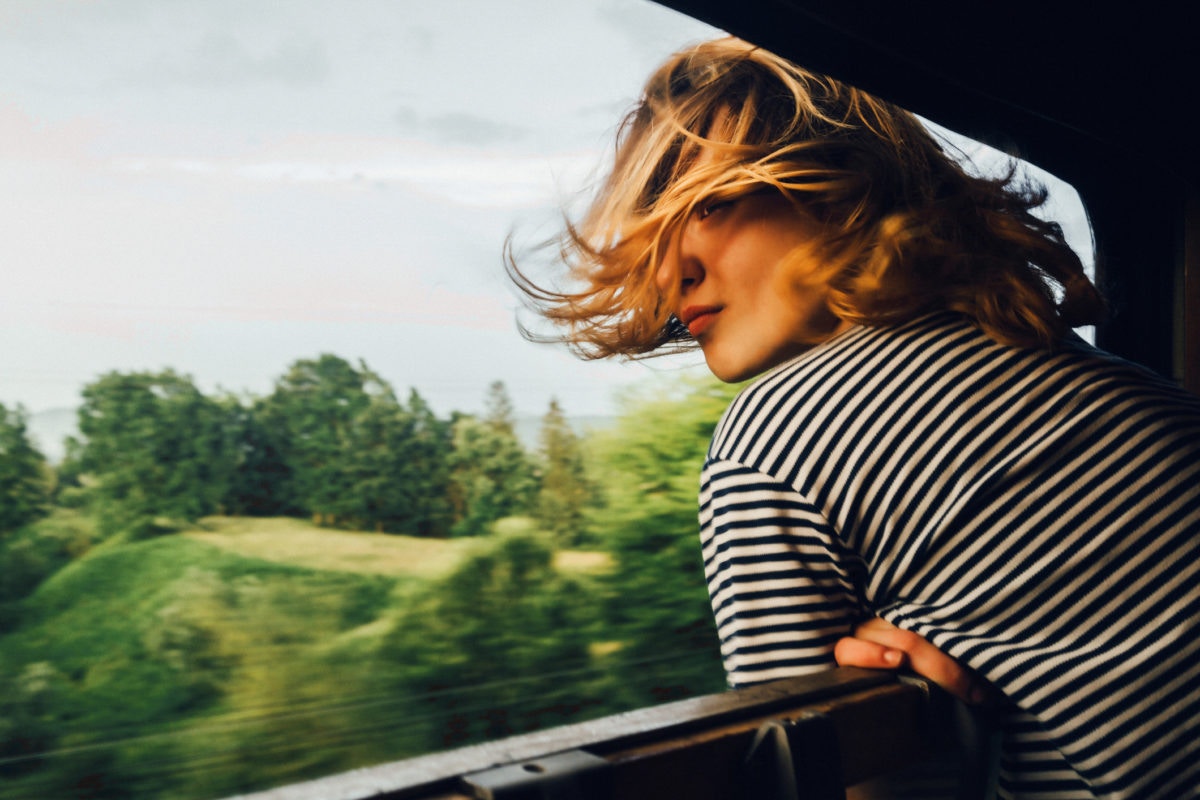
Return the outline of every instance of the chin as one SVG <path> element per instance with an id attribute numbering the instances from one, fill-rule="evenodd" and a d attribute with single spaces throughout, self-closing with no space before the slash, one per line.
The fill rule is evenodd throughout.
<path id="1" fill-rule="evenodd" d="M 787 348 L 763 354 L 759 354 L 754 358 L 744 358 L 726 359 L 721 357 L 719 353 L 705 353 L 706 364 L 713 375 L 724 383 L 739 383 L 758 376 L 783 363 L 811 349 L 812 345 L 793 345 Z"/>
<path id="2" fill-rule="evenodd" d="M 717 362 L 713 359 L 706 359 L 707 366 L 712 374 L 720 381 L 731 384 L 747 380 L 765 372 L 768 367 L 761 367 L 746 365 L 733 365 Z"/>

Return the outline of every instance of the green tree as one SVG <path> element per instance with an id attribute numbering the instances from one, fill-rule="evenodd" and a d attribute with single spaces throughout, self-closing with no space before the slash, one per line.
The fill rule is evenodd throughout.
<path id="1" fill-rule="evenodd" d="M 451 457 L 451 494 L 454 503 L 455 519 L 454 532 L 459 535 L 476 535 L 488 532 L 491 523 L 504 517 L 528 513 L 533 507 L 538 485 L 535 467 L 516 436 L 511 402 L 502 382 L 495 382 L 489 387 L 485 417 L 480 419 L 462 415 L 453 421 L 453 453 Z"/>
<path id="2" fill-rule="evenodd" d="M 489 385 L 485 399 L 485 411 L 483 419 L 490 426 L 499 432 L 515 436 L 516 421 L 514 408 L 506 387 L 503 381 L 496 380 Z"/>
<path id="3" fill-rule="evenodd" d="M 25 409 L 19 406 L 11 411 L 0 403 L 0 533 L 13 530 L 46 514 L 49 508 L 50 492 L 49 470 L 44 457 L 33 445 L 28 436 Z"/>
<path id="4" fill-rule="evenodd" d="M 588 477 L 581 444 L 556 399 L 552 399 L 541 423 L 539 449 L 541 468 L 541 480 L 537 503 L 537 518 L 542 527 L 553 534 L 557 542 L 564 546 L 578 546 L 587 540 L 585 513 L 588 506 L 594 503 L 595 492 Z"/>
<path id="5" fill-rule="evenodd" d="M 82 483 L 85 470 L 83 464 L 83 444 L 76 436 L 68 436 L 64 438 L 65 453 L 54 469 L 55 476 L 52 500 L 54 505 L 63 508 L 78 508 L 86 505 L 88 494 Z"/>
<path id="6" fill-rule="evenodd" d="M 233 398 L 224 398 L 223 405 L 226 410 L 226 423 L 230 428 L 235 444 L 235 463 L 227 493 L 222 503 L 227 514 L 257 516 L 296 515 L 302 513 L 295 504 L 291 493 L 292 473 L 282 453 L 284 445 L 280 440 L 281 432 L 272 429 L 266 419 L 267 413 L 261 398 L 245 405 Z"/>
<path id="7" fill-rule="evenodd" d="M 407 470 L 411 476 L 409 496 L 409 505 L 413 528 L 409 532 L 424 536 L 442 536 L 448 534 L 451 522 L 449 489 L 452 449 L 452 430 L 449 422 L 438 419 L 432 410 L 416 390 L 412 388 L 406 408 L 412 420 L 411 434 L 405 446 Z"/>
<path id="8" fill-rule="evenodd" d="M 79 455 L 82 468 L 95 479 L 101 522 L 106 531 L 149 524 L 159 517 L 190 521 L 219 510 L 232 476 L 235 462 L 233 443 L 222 406 L 202 394 L 189 378 L 168 370 L 158 373 L 109 373 L 84 388 L 78 426 L 83 439 Z"/>
<path id="9" fill-rule="evenodd" d="M 401 405 L 390 392 L 375 395 L 355 419 L 351 430 L 346 457 L 350 465 L 354 506 L 349 512 L 360 527 L 425 536 L 444 535 L 448 532 L 449 508 L 447 497 L 450 445 L 449 425 L 438 419 L 416 391 L 412 389 L 407 405 Z"/>
<path id="10" fill-rule="evenodd" d="M 601 676 L 589 651 L 590 621 L 594 619 L 594 600 L 585 584 L 555 570 L 549 545 L 535 537 L 520 535 L 490 538 L 450 576 L 420 594 L 397 625 L 381 652 L 384 665 L 404 665 L 395 672 L 399 691 L 413 698 L 406 706 L 413 718 L 403 728 L 423 731 L 422 750 L 433 750 L 527 731 L 569 721 L 584 713 L 598 714 L 607 709 L 600 698 Z"/>
<path id="11" fill-rule="evenodd" d="M 606 619 L 612 634 L 620 643 L 615 669 L 623 704 L 632 707 L 722 688 L 723 678 L 715 630 L 705 585 L 698 538 L 697 505 L 698 480 L 713 428 L 732 397 L 734 388 L 710 380 L 676 383 L 664 394 L 656 385 L 644 394 L 627 397 L 617 426 L 598 438 L 598 474 L 603 476 L 604 510 L 595 516 L 594 528 L 615 558 L 615 568 L 606 578 Z"/>
<path id="12" fill-rule="evenodd" d="M 363 363 L 357 369 L 342 358 L 324 353 L 317 358 L 296 361 L 277 382 L 273 392 L 262 405 L 261 419 L 266 439 L 273 443 L 287 469 L 286 504 L 309 514 L 320 524 L 335 525 L 352 517 L 357 500 L 353 496 L 354 471 L 351 457 L 351 437 L 356 420 L 372 402 L 372 397 L 391 396 L 392 389 Z"/>
<path id="13" fill-rule="evenodd" d="M 415 390 L 401 404 L 391 386 L 362 362 L 356 367 L 334 355 L 324 354 L 316 359 L 295 361 L 278 381 L 272 394 L 256 405 L 243 429 L 252 435 L 243 437 L 248 466 L 242 486 L 242 497 L 265 498 L 276 508 L 311 515 L 318 524 L 422 535 L 446 535 L 451 522 L 447 492 L 451 438 L 449 424 L 439 420 Z"/>

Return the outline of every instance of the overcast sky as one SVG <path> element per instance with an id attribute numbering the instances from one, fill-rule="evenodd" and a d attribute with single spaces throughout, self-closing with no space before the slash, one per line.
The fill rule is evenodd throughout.
<path id="1" fill-rule="evenodd" d="M 36 411 L 78 405 L 80 388 L 104 372 L 173 369 L 194 377 L 202 389 L 266 394 L 291 362 L 328 352 L 367 363 L 403 393 L 415 386 L 440 413 L 480 410 L 487 383 L 504 379 L 521 414 L 540 414 L 554 395 L 571 415 L 610 414 L 615 387 L 678 369 L 665 359 L 652 366 L 579 362 L 561 349 L 527 343 L 515 331 L 516 300 L 504 277 L 500 249 L 511 229 L 527 242 L 550 230 L 560 208 L 585 190 L 647 74 L 669 52 L 719 32 L 644 0 L 539 0 L 406 2 L 402 0 L 0 0 L 0 264 L 0 402 Z"/>
<path id="2" fill-rule="evenodd" d="M 647 367 L 578 362 L 560 349 L 526 343 L 515 333 L 516 300 L 504 277 L 500 249 L 510 229 L 531 240 L 583 189 L 608 149 L 617 122 L 653 66 L 672 50 L 717 32 L 643 0 L 521 0 L 513 1 L 291 0 L 286 3 L 248 3 L 243 0 L 0 0 L 0 260 L 5 278 L 0 298 L 0 402 L 36 410 L 77 405 L 80 388 L 106 370 L 175 370 L 194 376 L 201 388 L 265 394 L 292 361 L 326 352 L 366 362 L 403 393 L 414 386 L 441 412 L 479 409 L 489 381 L 505 380 L 521 413 L 540 414 L 554 395 L 572 415 L 609 413 L 614 387 L 647 374 Z"/>

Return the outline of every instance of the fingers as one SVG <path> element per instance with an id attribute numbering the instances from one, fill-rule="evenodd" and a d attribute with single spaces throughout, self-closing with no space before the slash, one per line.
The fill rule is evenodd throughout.
<path id="1" fill-rule="evenodd" d="M 906 661 L 905 653 L 865 639 L 846 637 L 837 642 L 834 653 L 837 663 L 842 666 L 851 666 L 870 669 L 894 669 L 904 666 Z"/>
<path id="2" fill-rule="evenodd" d="M 931 680 L 956 697 L 968 703 L 975 704 L 983 702 L 987 696 L 986 684 L 968 669 L 939 650 L 918 634 L 898 628 L 879 618 L 873 618 L 862 623 L 856 627 L 853 638 L 842 639 L 835 647 L 835 657 L 840 665 L 882 669 L 893 669 L 905 665 L 918 674 Z"/>

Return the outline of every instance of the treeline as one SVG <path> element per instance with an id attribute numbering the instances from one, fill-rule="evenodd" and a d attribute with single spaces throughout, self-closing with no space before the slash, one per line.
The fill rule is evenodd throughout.
<path id="1" fill-rule="evenodd" d="M 457 412 L 440 419 L 414 388 L 405 399 L 363 362 L 356 366 L 335 355 L 293 362 L 267 397 L 210 396 L 200 391 L 189 377 L 171 371 L 108 373 L 84 388 L 78 421 L 79 437 L 67 441 L 67 456 L 58 471 L 53 499 L 66 506 L 89 505 L 106 532 L 146 530 L 215 514 L 307 517 L 324 526 L 433 537 L 481 534 L 497 519 L 518 514 L 532 516 L 568 546 L 585 540 L 584 508 L 594 495 L 585 478 L 578 440 L 559 405 L 552 401 L 543 421 L 539 452 L 529 455 L 516 436 L 513 408 L 502 382 L 491 384 L 482 417 Z M 24 415 L 19 409 L 4 420 L 4 434 L 19 443 L 1 452 L 4 472 L 20 473 L 0 486 L 5 497 L 14 496 L 12 520 L 0 521 L 0 530 L 32 519 L 51 502 L 44 465 L 24 434 Z"/>
<path id="2" fill-rule="evenodd" d="M 33 446 L 28 434 L 26 411 L 20 407 L 9 409 L 0 403 L 0 534 L 16 529 L 45 515 L 50 508 L 53 482 L 52 473 L 42 453 Z"/>

